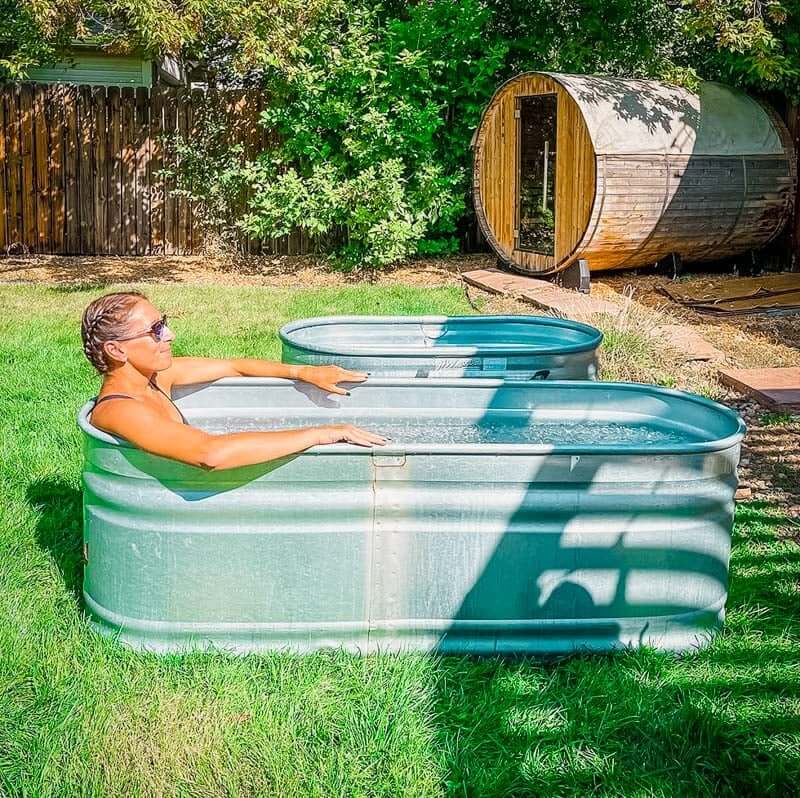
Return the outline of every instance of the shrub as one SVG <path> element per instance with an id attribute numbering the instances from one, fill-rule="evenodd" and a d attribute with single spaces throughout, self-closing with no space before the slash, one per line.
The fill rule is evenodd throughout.
<path id="1" fill-rule="evenodd" d="M 263 81 L 270 103 L 261 120 L 279 136 L 279 146 L 247 166 L 246 174 L 253 193 L 243 225 L 249 233 L 266 237 L 279 236 L 298 226 L 319 237 L 344 229 L 347 234 L 334 249 L 337 260 L 348 267 L 388 265 L 418 251 L 448 251 L 457 247 L 456 222 L 465 212 L 468 183 L 464 156 L 452 158 L 455 147 L 466 148 L 469 126 L 477 121 L 483 96 L 490 91 L 506 50 L 504 45 L 487 48 L 483 37 L 489 18 L 487 10 L 476 0 L 457 3 L 434 2 L 410 6 L 405 18 L 385 18 L 377 7 L 337 2 L 304 43 L 305 54 L 301 61 L 265 67 Z M 458 101 L 472 104 L 466 117 L 452 113 Z M 426 237 L 434 239 L 421 246 Z"/>

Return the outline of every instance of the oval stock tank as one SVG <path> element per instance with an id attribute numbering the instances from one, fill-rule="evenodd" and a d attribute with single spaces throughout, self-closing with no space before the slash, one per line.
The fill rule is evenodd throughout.
<path id="1" fill-rule="evenodd" d="M 237 378 L 181 388 L 175 399 L 192 424 L 213 433 L 350 422 L 384 433 L 392 442 L 374 450 L 342 444 L 315 447 L 294 456 L 246 468 L 209 472 L 146 453 L 91 426 L 88 402 L 78 417 L 85 441 L 84 532 L 87 554 L 84 595 L 96 627 L 134 647 L 164 652 L 212 646 L 239 652 L 285 649 L 304 652 L 333 645 L 360 652 L 405 649 L 448 652 L 529 654 L 646 645 L 680 651 L 705 644 L 723 621 L 742 422 L 733 411 L 694 395 L 634 384 L 481 380 L 373 380 L 353 388 L 350 396 L 329 396 L 302 384 L 273 379 Z"/>
<path id="2" fill-rule="evenodd" d="M 417 317 L 343 316 L 299 320 L 285 325 L 280 332 L 284 363 L 319 365 L 332 363 L 378 376 L 407 377 L 494 377 L 516 379 L 595 379 L 597 371 L 597 350 L 602 340 L 602 333 L 594 327 L 574 321 L 543 316 L 470 316 L 458 317 L 424 316 Z"/>

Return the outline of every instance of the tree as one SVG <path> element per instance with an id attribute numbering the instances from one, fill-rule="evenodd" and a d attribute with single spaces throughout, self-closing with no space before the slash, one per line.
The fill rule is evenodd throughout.
<path id="1" fill-rule="evenodd" d="M 684 0 L 684 4 L 676 10 L 692 46 L 690 57 L 695 71 L 706 78 L 713 78 L 747 88 L 780 91 L 796 102 L 800 101 L 800 1 L 792 0 L 783 3 L 770 0 Z"/>

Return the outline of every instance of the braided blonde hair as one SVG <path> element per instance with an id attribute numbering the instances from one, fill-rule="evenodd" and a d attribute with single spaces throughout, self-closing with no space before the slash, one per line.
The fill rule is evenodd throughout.
<path id="1" fill-rule="evenodd" d="M 128 332 L 126 323 L 130 312 L 137 303 L 148 298 L 139 291 L 126 291 L 106 294 L 91 302 L 85 310 L 82 317 L 81 332 L 84 354 L 101 375 L 106 373 L 111 365 L 104 350 L 104 344 Z"/>

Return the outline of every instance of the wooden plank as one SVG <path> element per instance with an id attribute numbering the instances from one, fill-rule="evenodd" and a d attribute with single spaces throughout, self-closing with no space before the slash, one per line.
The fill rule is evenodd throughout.
<path id="1" fill-rule="evenodd" d="M 247 144 L 247 138 L 244 132 L 246 125 L 245 119 L 247 94 L 244 90 L 232 95 L 233 101 L 229 105 L 229 115 L 231 119 L 231 128 L 235 133 L 236 140 Z M 248 253 L 250 244 L 250 234 L 240 230 L 235 233 L 236 246 L 240 252 Z M 249 188 L 245 186 L 241 191 L 238 200 L 238 207 L 243 208 L 247 207 L 250 199 L 250 193 Z M 275 250 L 276 254 L 286 253 L 284 237 L 275 240 Z"/>
<path id="2" fill-rule="evenodd" d="M 204 105 L 212 101 L 203 90 L 195 89 L 190 92 L 187 111 L 188 115 L 188 130 L 187 135 L 190 142 L 200 141 L 202 126 L 202 116 Z M 194 254 L 202 253 L 204 247 L 205 237 L 202 221 L 193 204 L 189 205 L 189 227 L 187 237 L 189 251 Z"/>
<path id="3" fill-rule="evenodd" d="M 177 254 L 185 255 L 190 253 L 190 232 L 191 218 L 189 201 L 181 195 L 178 199 L 177 240 Z M 190 128 L 190 97 L 188 92 L 180 89 L 177 93 L 177 133 L 184 142 L 188 141 Z"/>
<path id="4" fill-rule="evenodd" d="M 110 242 L 108 219 L 108 130 L 106 100 L 106 89 L 102 87 L 95 87 L 92 91 L 92 103 L 94 124 L 93 153 L 95 162 L 94 177 L 94 208 L 95 252 L 99 254 L 109 254 Z"/>
<path id="5" fill-rule="evenodd" d="M 108 177 L 108 253 L 119 255 L 124 253 L 122 214 L 123 204 L 122 174 L 123 168 L 122 121 L 121 93 L 119 87 L 109 87 L 107 94 L 108 113 L 107 117 L 108 137 L 107 163 Z"/>
<path id="6" fill-rule="evenodd" d="M 164 254 L 171 255 L 177 253 L 177 198 L 173 192 L 176 182 L 174 177 L 170 176 L 165 180 L 164 219 Z M 170 96 L 164 101 L 164 131 L 165 135 L 164 166 L 173 169 L 177 166 L 175 156 L 174 139 L 177 129 L 177 118 L 178 112 L 176 96 L 178 92 L 171 92 Z"/>
<path id="7" fill-rule="evenodd" d="M 260 103 L 261 92 L 256 90 L 248 90 L 244 95 L 243 118 L 243 139 L 245 157 L 249 159 L 254 158 L 258 152 L 260 139 L 260 130 L 258 122 L 260 113 Z M 261 250 L 261 242 L 259 238 L 253 235 L 247 235 L 246 250 L 248 254 L 255 255 L 259 254 Z M 289 237 L 287 247 L 289 254 L 296 254 L 299 250 L 299 230 L 293 230 Z M 242 207 L 246 207 L 250 199 L 250 192 L 246 188 Z"/>
<path id="8" fill-rule="evenodd" d="M 80 254 L 80 207 L 78 181 L 79 135 L 77 108 L 77 89 L 71 86 L 64 88 L 64 105 L 65 127 L 64 157 L 65 197 L 65 237 L 64 250 L 65 254 Z"/>
<path id="9" fill-rule="evenodd" d="M 15 85 L 7 90 L 5 97 L 5 111 L 6 133 L 8 142 L 7 153 L 8 158 L 6 172 L 8 203 L 8 214 L 7 218 L 8 232 L 8 246 L 21 245 L 24 235 L 22 217 L 21 190 L 20 130 L 19 121 L 19 86 Z"/>
<path id="10" fill-rule="evenodd" d="M 164 102 L 165 94 L 162 87 L 156 86 L 151 91 L 150 132 L 150 171 L 149 176 L 150 198 L 150 254 L 164 255 L 164 178 L 160 173 L 163 168 Z"/>
<path id="11" fill-rule="evenodd" d="M 520 298 L 542 308 L 556 312 L 568 318 L 585 318 L 594 314 L 603 313 L 615 316 L 621 312 L 622 306 L 614 303 L 562 288 L 544 280 L 488 269 L 462 273 L 462 279 L 469 284 L 493 293 Z"/>
<path id="12" fill-rule="evenodd" d="M 136 246 L 136 255 L 148 254 L 150 250 L 150 191 L 148 180 L 150 153 L 149 126 L 150 97 L 148 88 L 136 88 L 135 97 L 135 145 L 136 153 L 135 176 Z"/>
<path id="13" fill-rule="evenodd" d="M 0 86 L 0 254 L 5 254 L 8 240 L 7 234 L 8 214 L 8 203 L 6 173 L 6 162 L 7 158 L 6 143 L 5 108 L 5 99 L 6 89 Z"/>
<path id="14" fill-rule="evenodd" d="M 725 384 L 741 392 L 752 396 L 761 403 L 769 407 L 782 408 L 800 408 L 800 368 L 796 367 L 784 368 L 724 369 L 719 371 L 720 380 Z"/>
<path id="15" fill-rule="evenodd" d="M 658 325 L 653 332 L 653 336 L 665 342 L 682 355 L 684 361 L 688 362 L 697 361 L 719 361 L 724 360 L 725 354 L 708 342 L 705 338 L 690 327 L 685 325 L 670 324 Z"/>
<path id="16" fill-rule="evenodd" d="M 20 145 L 22 186 L 23 235 L 23 243 L 32 251 L 36 251 L 38 244 L 35 177 L 33 114 L 34 96 L 32 84 L 25 83 L 20 86 L 20 124 L 21 138 Z"/>
<path id="17" fill-rule="evenodd" d="M 34 112 L 33 116 L 34 132 L 34 158 L 35 168 L 34 172 L 36 196 L 37 230 L 38 238 L 36 251 L 42 253 L 52 253 L 51 214 L 52 203 L 49 182 L 49 141 L 48 118 L 49 107 L 46 87 L 39 85 L 34 88 Z"/>
<path id="18" fill-rule="evenodd" d="M 89 255 L 96 253 L 95 229 L 94 176 L 95 167 L 92 143 L 94 136 L 94 128 L 92 90 L 90 86 L 80 86 L 78 94 L 78 113 L 80 138 L 79 183 L 80 205 L 80 252 Z"/>
<path id="19" fill-rule="evenodd" d="M 132 255 L 136 254 L 137 246 L 136 217 L 136 153 L 135 140 L 136 136 L 135 113 L 135 94 L 132 88 L 124 87 L 121 92 L 122 138 L 122 240 L 123 254 Z"/>
<path id="20" fill-rule="evenodd" d="M 556 238 L 555 261 L 560 264 L 574 251 L 583 237 L 589 224 L 596 192 L 596 173 L 594 152 L 583 116 L 573 98 L 559 87 L 558 104 L 556 171 Z"/>
<path id="21" fill-rule="evenodd" d="M 49 136 L 50 140 L 49 155 L 49 182 L 51 190 L 52 244 L 52 253 L 63 254 L 65 247 L 66 210 L 65 209 L 64 161 L 64 107 L 63 90 L 59 85 L 48 86 L 47 99 L 49 110 Z"/>

